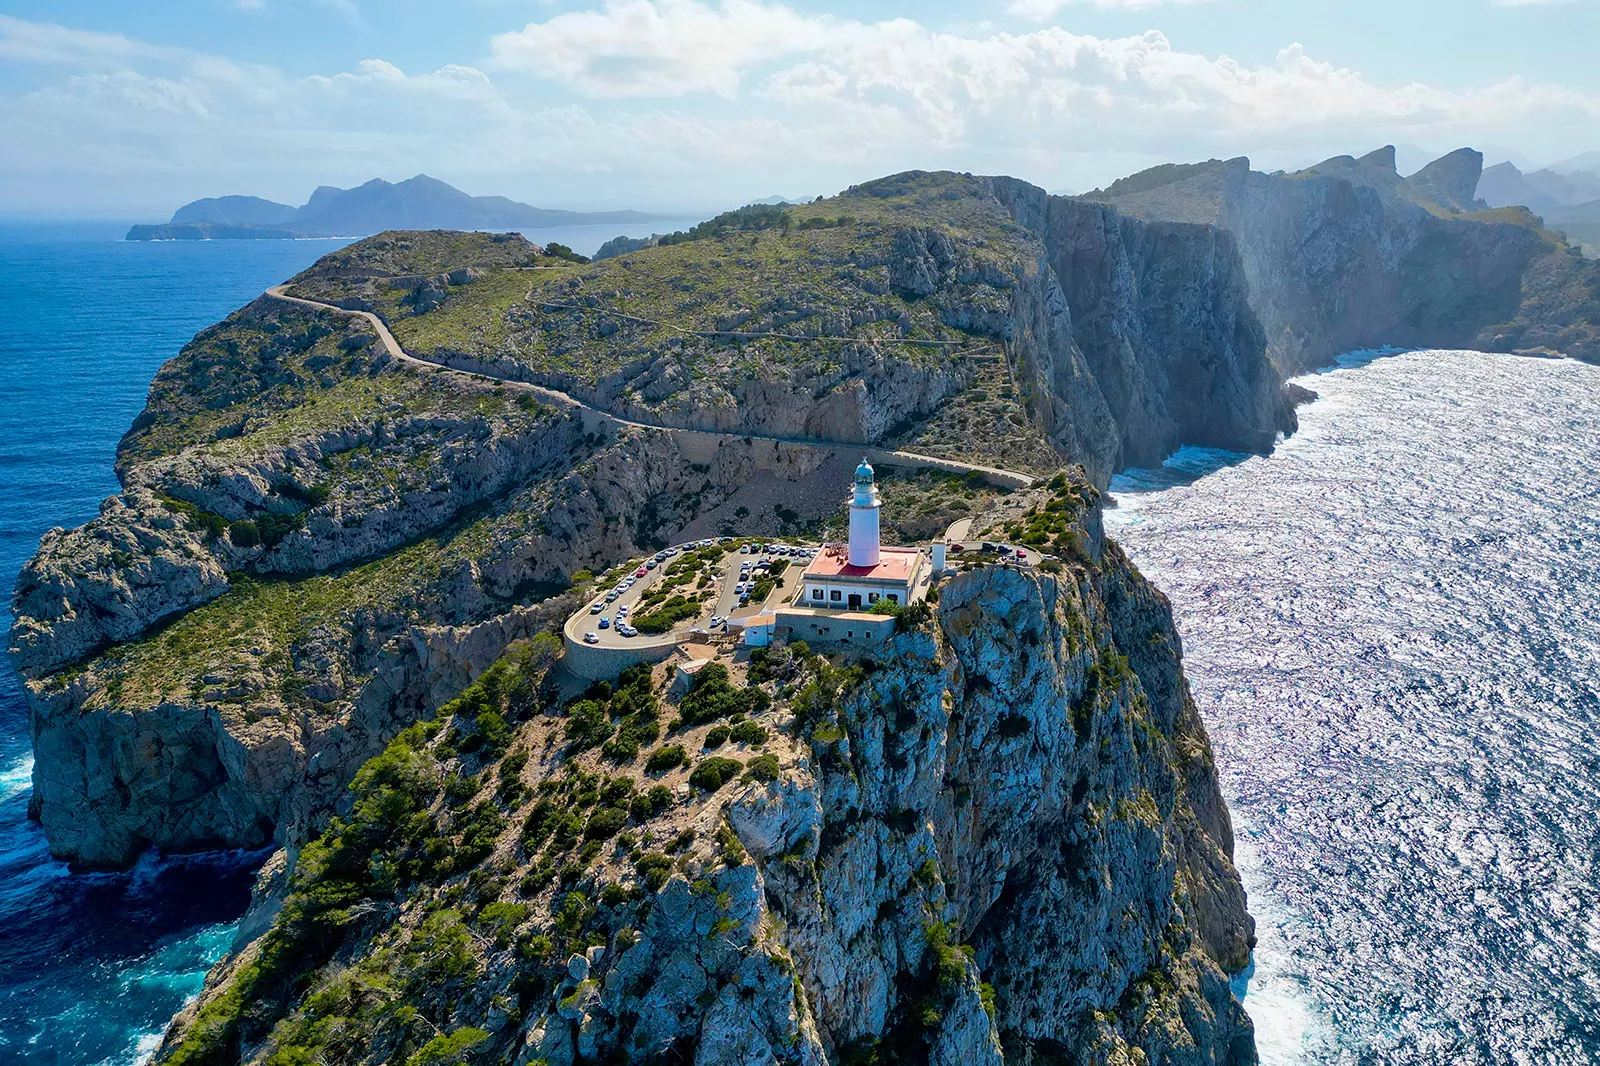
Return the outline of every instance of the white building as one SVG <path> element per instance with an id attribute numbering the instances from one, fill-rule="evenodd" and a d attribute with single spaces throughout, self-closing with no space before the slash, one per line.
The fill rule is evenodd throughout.
<path id="1" fill-rule="evenodd" d="M 882 546 L 880 532 L 881 500 L 872 468 L 864 459 L 856 471 L 850 504 L 848 543 L 825 546 L 807 565 L 792 603 L 777 612 L 775 630 L 794 639 L 843 643 L 878 643 L 894 634 L 893 618 L 867 613 L 881 601 L 904 605 L 925 593 L 928 569 L 926 556 L 917 548 Z"/>

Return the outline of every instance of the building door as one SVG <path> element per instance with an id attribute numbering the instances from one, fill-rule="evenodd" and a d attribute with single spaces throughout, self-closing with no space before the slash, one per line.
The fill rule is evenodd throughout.
<path id="1" fill-rule="evenodd" d="M 850 594 L 848 600 L 849 609 L 854 610 L 859 610 L 862 605 L 862 598 L 860 594 Z"/>

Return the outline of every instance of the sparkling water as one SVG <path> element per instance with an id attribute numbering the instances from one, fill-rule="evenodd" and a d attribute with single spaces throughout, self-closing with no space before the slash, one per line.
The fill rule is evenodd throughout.
<path id="1" fill-rule="evenodd" d="M 1577 1064 L 1600 1062 L 1600 668 L 1600 368 L 1570 361 L 1432 351 L 1346 359 L 1338 370 L 1301 379 L 1322 398 L 1301 410 L 1301 430 L 1268 458 L 1186 449 L 1161 469 L 1119 476 L 1107 528 L 1173 601 L 1193 691 L 1209 727 L 1238 835 L 1238 861 L 1260 929 L 1253 971 L 1241 983 L 1265 1064 Z"/>

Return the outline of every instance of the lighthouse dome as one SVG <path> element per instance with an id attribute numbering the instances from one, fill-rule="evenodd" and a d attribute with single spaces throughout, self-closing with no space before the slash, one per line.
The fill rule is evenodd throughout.
<path id="1" fill-rule="evenodd" d="M 875 478 L 875 473 L 871 465 L 863 458 L 855 473 L 855 480 L 857 484 L 870 484 L 874 482 Z"/>

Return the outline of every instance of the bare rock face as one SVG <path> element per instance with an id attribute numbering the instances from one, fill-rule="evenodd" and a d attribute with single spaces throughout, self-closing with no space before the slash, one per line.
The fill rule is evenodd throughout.
<path id="1" fill-rule="evenodd" d="M 10 636 L 12 660 L 25 675 L 80 660 L 103 645 L 132 638 L 164 618 L 218 596 L 227 588 L 228 557 L 212 550 L 202 534 L 162 507 L 149 492 L 130 492 L 107 499 L 98 518 L 75 530 L 52 529 L 42 537 L 39 549 L 22 570 L 13 599 L 14 624 Z"/>
<path id="2" fill-rule="evenodd" d="M 59 687 L 35 688 L 31 724 L 35 755 L 32 812 L 41 821 L 55 855 L 87 868 L 123 868 L 152 845 L 168 851 L 258 847 L 299 841 L 320 830 L 357 766 L 380 751 L 394 734 L 488 668 L 510 642 L 541 631 L 572 604 L 564 597 L 472 627 L 413 627 L 389 640 L 366 661 L 345 664 L 353 672 L 364 670 L 328 713 L 316 715 L 263 715 L 249 704 L 175 698 L 150 706 L 105 706 L 103 687 L 92 669 Z M 258 662 L 252 681 L 270 694 L 269 669 Z"/>
<path id="3" fill-rule="evenodd" d="M 1270 450 L 1278 433 L 1294 429 L 1292 407 L 1284 403 L 1280 379 L 1266 356 L 1266 339 L 1250 307 L 1246 276 L 1232 239 L 1214 228 L 1170 223 L 1148 224 L 1099 205 L 1053 196 L 1015 179 L 994 178 L 988 184 L 1014 218 L 1039 236 L 1044 260 L 1037 275 L 1047 291 L 1034 305 L 1048 312 L 1028 316 L 1039 324 L 1027 332 L 1043 384 L 1057 405 L 1052 418 L 1057 433 L 1088 453 L 1087 467 L 1100 483 L 1122 465 L 1153 465 L 1183 442 L 1259 453 Z"/>
<path id="4" fill-rule="evenodd" d="M 214 972 L 198 1004 L 169 1031 L 161 1061 L 224 1063 L 311 1056 L 362 1066 L 407 1058 L 431 1032 L 469 1033 L 485 1061 L 572 1066 L 588 1061 L 827 1064 L 862 1057 L 909 1063 L 1145 1062 L 1162 1066 L 1253 1066 L 1253 1030 L 1226 977 L 1247 965 L 1253 938 L 1207 738 L 1188 693 L 1168 603 L 1102 535 L 1092 489 L 1084 485 L 1068 525 L 1083 550 L 1052 571 L 977 565 L 943 583 L 937 607 L 871 656 L 833 661 L 779 646 L 741 702 L 765 739 L 738 754 L 763 770 L 713 787 L 684 769 L 650 772 L 574 744 L 560 708 L 537 698 L 539 676 L 505 672 L 454 701 L 437 724 L 410 729 L 358 778 L 355 812 L 302 851 L 299 870 L 264 886 L 264 897 L 288 893 L 274 926 Z M 472 755 L 470 709 L 503 712 L 518 724 L 496 753 Z M 663 722 L 690 705 L 648 674 L 620 682 L 630 701 L 664 699 Z M 699 750 L 714 723 L 676 725 L 659 742 Z M 634 798 L 600 834 L 602 793 L 618 785 Z M 382 980 L 384 1002 L 346 993 Z M 445 861 L 468 843 L 473 857 Z"/>
<path id="5" fill-rule="evenodd" d="M 1340 352 L 1386 346 L 1475 347 L 1493 351 L 1551 350 L 1588 360 L 1600 359 L 1600 265 L 1583 258 L 1527 212 L 1484 212 L 1475 190 L 1482 172 L 1482 154 L 1461 148 L 1406 179 L 1395 172 L 1392 148 L 1358 158 L 1341 155 L 1295 175 L 1254 173 L 1247 158 L 1159 169 L 1123 179 L 1088 197 L 1149 222 L 1170 220 L 1211 224 L 1233 234 L 1243 263 L 1250 305 L 1261 322 L 1274 363 L 1289 375 L 1324 365 Z"/>

